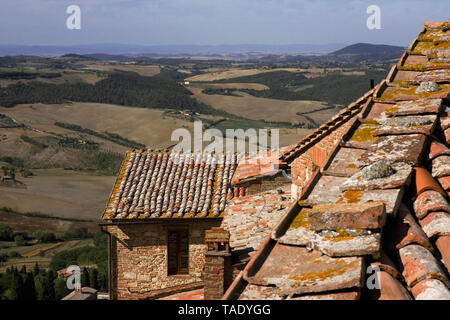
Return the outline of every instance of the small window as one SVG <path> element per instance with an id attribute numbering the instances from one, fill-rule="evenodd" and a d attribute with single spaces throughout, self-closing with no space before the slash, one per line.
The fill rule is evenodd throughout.
<path id="1" fill-rule="evenodd" d="M 179 229 L 175 230 L 168 230 L 168 275 L 189 274 L 189 249 L 188 230 L 184 229 Z"/>

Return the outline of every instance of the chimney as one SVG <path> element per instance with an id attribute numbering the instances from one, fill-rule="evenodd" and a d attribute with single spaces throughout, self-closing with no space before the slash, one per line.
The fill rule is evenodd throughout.
<path id="1" fill-rule="evenodd" d="M 229 232 L 222 228 L 216 227 L 209 230 L 206 230 L 205 235 L 206 251 L 205 255 L 204 276 L 204 300 L 216 300 L 221 299 L 229 285 L 231 284 L 233 275 L 232 276 L 231 257 L 229 242 Z"/>

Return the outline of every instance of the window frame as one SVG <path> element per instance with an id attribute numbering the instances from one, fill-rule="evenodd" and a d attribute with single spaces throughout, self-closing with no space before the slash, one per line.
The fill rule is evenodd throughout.
<path id="1" fill-rule="evenodd" d="M 185 276 L 189 275 L 189 258 L 190 254 L 189 250 L 190 236 L 188 227 L 168 227 L 167 230 L 167 276 Z M 176 239 L 176 271 L 170 268 L 171 251 L 170 248 L 170 235 L 174 232 L 177 234 Z M 185 268 L 181 268 L 182 263 L 181 258 L 182 260 L 182 252 L 181 248 L 182 236 L 183 233 L 186 233 L 187 243 L 187 255 L 186 259 L 187 267 Z"/>

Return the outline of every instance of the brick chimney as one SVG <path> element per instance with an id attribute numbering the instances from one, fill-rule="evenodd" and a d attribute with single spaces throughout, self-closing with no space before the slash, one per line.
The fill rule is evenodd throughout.
<path id="1" fill-rule="evenodd" d="M 233 275 L 232 276 L 231 256 L 229 244 L 229 232 L 222 228 L 216 227 L 205 231 L 205 239 L 206 247 L 204 271 L 204 281 L 205 285 L 204 290 L 204 300 L 216 300 L 221 299 L 229 285 L 231 284 Z"/>

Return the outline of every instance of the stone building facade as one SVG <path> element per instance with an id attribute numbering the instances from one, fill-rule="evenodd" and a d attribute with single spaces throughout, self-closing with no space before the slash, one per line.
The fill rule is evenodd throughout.
<path id="1" fill-rule="evenodd" d="M 145 299 L 151 299 L 203 286 L 203 270 L 205 259 L 205 231 L 220 225 L 221 218 L 201 221 L 191 221 L 187 219 L 180 221 L 157 221 L 150 223 L 108 225 L 102 228 L 110 235 L 110 299 L 128 300 Z M 188 242 L 188 271 L 177 274 L 170 274 L 168 253 L 169 231 L 187 230 Z"/>

